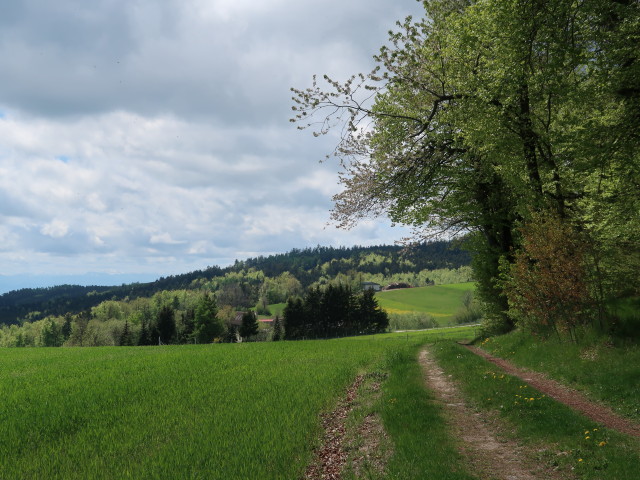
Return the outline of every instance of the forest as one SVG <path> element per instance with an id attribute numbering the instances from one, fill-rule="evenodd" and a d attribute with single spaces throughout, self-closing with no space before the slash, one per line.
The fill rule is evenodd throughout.
<path id="1" fill-rule="evenodd" d="M 461 250 L 456 242 L 435 242 L 406 248 L 395 246 L 342 248 L 319 247 L 238 262 L 224 270 L 217 267 L 173 277 L 162 278 L 152 284 L 135 284 L 118 287 L 84 287 L 62 286 L 45 289 L 26 289 L 2 295 L 4 325 L 0 325 L 0 346 L 11 347 L 42 346 L 65 346 L 144 345 L 222 342 L 234 342 L 242 339 L 263 340 L 299 338 L 298 331 L 305 331 L 305 336 L 330 337 L 384 331 L 389 322 L 373 298 L 362 292 L 361 283 L 365 281 L 377 282 L 382 285 L 399 282 L 417 286 L 471 281 L 468 253 Z M 307 302 L 309 294 L 314 298 L 323 297 L 325 291 L 335 300 L 338 317 L 329 319 L 329 314 L 323 316 L 315 327 L 280 329 L 279 334 L 271 329 L 259 329 L 255 314 L 271 315 L 267 305 L 281 304 L 297 298 L 301 302 Z M 298 321 L 289 315 L 293 325 Z"/>
<path id="2" fill-rule="evenodd" d="M 348 275 L 354 284 L 369 280 L 379 282 L 405 281 L 417 285 L 425 285 L 432 281 L 443 283 L 438 275 L 446 275 L 446 270 L 469 266 L 470 254 L 461 248 L 458 242 L 439 241 L 417 243 L 408 247 L 398 246 L 384 246 L 339 248 L 318 246 L 313 248 L 295 249 L 287 253 L 246 259 L 224 268 L 216 266 L 179 275 L 163 277 L 151 283 L 136 283 L 110 287 L 93 286 L 87 287 L 68 285 L 45 288 L 17 290 L 0 295 L 0 325 L 18 323 L 22 320 L 40 320 L 50 315 L 59 316 L 69 313 L 76 314 L 90 309 L 107 300 L 120 300 L 150 297 L 159 292 L 185 289 L 190 290 L 208 288 L 217 293 L 220 303 L 244 308 L 254 306 L 261 297 L 268 296 L 268 303 L 286 302 L 287 296 L 282 291 L 299 293 L 313 284 L 324 284 L 338 275 Z M 294 286 L 282 287 L 286 282 L 294 282 Z"/>

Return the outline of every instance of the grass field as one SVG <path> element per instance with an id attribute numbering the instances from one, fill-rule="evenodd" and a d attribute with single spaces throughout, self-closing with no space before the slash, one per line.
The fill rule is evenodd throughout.
<path id="1" fill-rule="evenodd" d="M 0 423 L 2 430 L 0 437 L 0 479 L 110 478 L 146 478 L 299 479 L 318 440 L 320 411 L 329 409 L 358 372 L 388 369 L 393 359 L 404 358 L 428 339 L 471 335 L 468 330 L 443 330 L 427 335 L 364 337 L 343 340 L 187 346 L 7 349 L 0 350 Z"/>
<path id="2" fill-rule="evenodd" d="M 376 295 L 380 306 L 390 314 L 403 314 L 420 313 L 427 314 L 434 318 L 441 326 L 450 325 L 456 312 L 462 307 L 465 292 L 474 290 L 474 283 L 466 283 L 413 288 L 409 289 L 399 289 L 380 292 Z"/>

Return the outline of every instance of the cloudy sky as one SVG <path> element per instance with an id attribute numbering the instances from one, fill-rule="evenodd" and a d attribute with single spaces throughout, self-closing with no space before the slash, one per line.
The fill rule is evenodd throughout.
<path id="1" fill-rule="evenodd" d="M 332 195 L 338 191 L 336 162 L 318 163 L 335 145 L 335 137 L 316 138 L 291 124 L 291 87 L 309 87 L 313 74 L 327 73 L 338 80 L 372 67 L 372 56 L 387 39 L 387 31 L 408 14 L 420 15 L 420 3 L 412 0 L 79 0 L 3 0 L 0 18 L 0 275 L 4 276 L 0 291 L 27 286 L 19 283 L 22 276 L 83 278 L 111 274 L 113 279 L 146 280 L 214 265 L 226 265 L 237 259 L 311 246 L 391 243 L 406 233 L 383 220 L 367 223 L 347 233 L 327 225 Z"/>

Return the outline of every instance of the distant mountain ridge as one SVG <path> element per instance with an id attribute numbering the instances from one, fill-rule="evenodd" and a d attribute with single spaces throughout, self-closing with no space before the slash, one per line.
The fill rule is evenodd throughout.
<path id="1" fill-rule="evenodd" d="M 292 250 L 286 253 L 252 258 L 242 261 L 237 260 L 233 265 L 223 268 L 215 266 L 182 274 L 162 277 L 152 282 L 123 284 L 119 286 L 92 286 L 64 285 L 42 288 L 23 288 L 0 295 L 0 324 L 13 324 L 24 318 L 37 319 L 50 315 L 62 315 L 68 312 L 77 313 L 91 308 L 106 300 L 121 300 L 127 298 L 149 297 L 160 291 L 199 288 L 202 280 L 209 280 L 229 273 L 252 269 L 262 271 L 266 277 L 275 277 L 285 272 L 291 273 L 306 287 L 324 275 L 333 276 L 353 270 L 356 265 L 359 272 L 375 274 L 380 273 L 390 274 L 459 267 L 470 264 L 470 255 L 451 242 L 440 241 L 421 244 L 407 249 L 401 246 L 341 247 L 318 247 Z"/>

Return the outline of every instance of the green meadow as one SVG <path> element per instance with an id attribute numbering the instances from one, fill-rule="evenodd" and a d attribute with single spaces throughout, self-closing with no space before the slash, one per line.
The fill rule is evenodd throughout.
<path id="1" fill-rule="evenodd" d="M 415 313 L 429 314 L 441 326 L 450 325 L 457 311 L 461 310 L 466 292 L 474 290 L 474 282 L 413 288 L 407 289 L 399 289 L 379 292 L 376 296 L 380 306 L 390 314 L 397 314 L 401 315 Z"/>
<path id="2" fill-rule="evenodd" d="M 404 358 L 429 337 L 422 335 L 367 337 L 340 340 L 146 347 L 35 348 L 0 350 L 0 423 L 2 430 L 0 437 L 0 479 L 100 479 L 125 478 L 298 479 L 310 461 L 319 437 L 321 412 L 330 409 L 359 372 L 385 371 L 393 358 Z M 454 332 L 444 332 L 440 337 L 451 336 Z"/>

